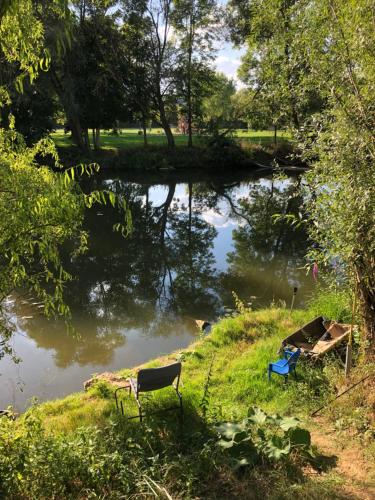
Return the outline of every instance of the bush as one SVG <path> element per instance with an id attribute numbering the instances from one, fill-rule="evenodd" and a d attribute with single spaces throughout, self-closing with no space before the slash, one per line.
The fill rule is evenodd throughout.
<path id="1" fill-rule="evenodd" d="M 309 310 L 314 316 L 318 316 L 322 315 L 328 319 L 344 323 L 351 323 L 351 315 L 350 296 L 348 290 L 344 289 L 340 291 L 336 290 L 322 289 L 318 289 L 314 296 L 310 300 L 308 304 Z"/>
<path id="2" fill-rule="evenodd" d="M 244 151 L 234 139 L 220 135 L 216 135 L 207 142 L 207 149 L 205 153 L 205 159 L 210 166 L 221 168 L 228 166 L 238 166 L 249 159 Z"/>
<path id="3" fill-rule="evenodd" d="M 311 440 L 309 431 L 300 427 L 300 421 L 292 417 L 283 417 L 279 415 L 269 416 L 258 407 L 254 407 L 249 410 L 248 417 L 239 423 L 225 422 L 216 427 L 220 437 L 217 444 L 223 449 L 227 450 L 231 457 L 234 468 L 238 468 L 247 465 L 254 465 L 259 462 L 269 461 L 274 462 L 289 459 L 291 455 L 312 459 Z"/>

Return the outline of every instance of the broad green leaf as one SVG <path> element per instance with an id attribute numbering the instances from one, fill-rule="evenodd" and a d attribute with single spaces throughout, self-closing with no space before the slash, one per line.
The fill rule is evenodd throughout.
<path id="1" fill-rule="evenodd" d="M 308 430 L 297 427 L 297 428 L 290 429 L 288 432 L 289 439 L 292 446 L 310 446 L 311 444 L 311 438 L 310 433 Z"/>

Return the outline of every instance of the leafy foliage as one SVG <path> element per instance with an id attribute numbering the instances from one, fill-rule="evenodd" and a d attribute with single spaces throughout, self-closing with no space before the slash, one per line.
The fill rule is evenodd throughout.
<path id="1" fill-rule="evenodd" d="M 375 148 L 375 118 L 373 105 L 375 82 L 373 46 L 375 42 L 374 31 L 369 19 L 375 14 L 373 2 L 366 0 L 355 2 L 321 0 L 317 10 L 311 10 L 308 37 L 311 70 L 319 84 L 320 91 L 326 98 L 329 105 L 324 113 L 316 116 L 309 130 L 309 137 L 305 140 L 304 149 L 306 157 L 315 167 L 306 177 L 310 194 L 307 207 L 312 221 L 311 236 L 319 245 L 311 253 L 312 257 L 327 265 L 343 269 L 359 299 L 366 339 L 374 353 L 375 339 L 375 224 L 375 172 L 374 168 Z"/>
<path id="2" fill-rule="evenodd" d="M 309 431 L 300 427 L 300 421 L 292 417 L 282 417 L 279 415 L 268 415 L 257 407 L 252 407 L 248 413 L 248 417 L 239 423 L 225 422 L 217 426 L 216 429 L 220 436 L 218 445 L 229 452 L 233 459 L 233 465 L 237 468 L 247 465 L 254 465 L 258 462 L 263 460 L 278 461 L 285 459 L 291 455 L 296 453 L 306 456 L 304 457 L 312 456 L 311 446 L 311 440 Z"/>
<path id="3" fill-rule="evenodd" d="M 307 2 L 303 0 L 251 0 L 230 0 L 228 7 L 228 18 L 233 41 L 238 44 L 246 43 L 247 48 L 239 72 L 242 81 L 248 85 L 250 93 L 253 97 L 249 111 L 250 116 L 260 113 L 275 125 L 286 121 L 290 127 L 299 130 L 308 116 L 313 112 L 320 109 L 323 103 L 311 74 L 310 68 L 306 58 L 306 52 L 304 32 L 308 21 L 306 15 L 310 8 L 319 8 L 319 2 Z"/>
<path id="4" fill-rule="evenodd" d="M 130 217 L 125 200 L 117 197 L 111 192 L 98 192 L 84 193 L 76 181 L 76 174 L 91 173 L 99 167 L 94 165 L 72 168 L 57 174 L 46 166 L 40 166 L 41 160 L 52 159 L 55 168 L 61 168 L 53 141 L 46 139 L 41 140 L 32 147 L 27 147 L 23 136 L 15 131 L 14 117 L 10 114 L 7 118 L 7 129 L 0 128 L 0 311 L 0 357 L 12 351 L 9 342 L 13 327 L 8 317 L 4 303 L 7 296 L 16 289 L 29 289 L 44 303 L 44 311 L 47 316 L 63 315 L 68 319 L 70 312 L 63 299 L 64 283 L 71 278 L 61 264 L 60 249 L 62 244 L 68 240 L 75 241 L 72 258 L 84 251 L 87 245 L 87 234 L 80 230 L 84 208 L 97 203 L 102 204 L 108 202 L 125 211 L 125 224 L 119 222 L 113 229 L 126 233 L 130 227 Z M 33 82 L 39 71 L 48 69 L 49 61 L 44 50 L 44 33 L 41 22 L 35 17 L 32 2 L 10 2 L 0 18 L 0 48 L 7 64 L 18 64 L 20 72 L 12 83 L 21 91 L 26 77 Z M 10 91 L 5 85 L 0 90 L 0 107 L 10 104 Z M 65 3 L 57 0 L 52 5 L 64 12 Z"/>
<path id="5" fill-rule="evenodd" d="M 70 312 L 63 300 L 64 283 L 72 278 L 62 267 L 60 253 L 60 246 L 68 240 L 75 241 L 72 256 L 76 257 L 87 248 L 87 234 L 80 229 L 83 217 L 84 208 L 97 204 L 109 203 L 124 211 L 126 221 L 115 224 L 114 229 L 121 232 L 125 235 L 130 228 L 131 221 L 125 200 L 115 196 L 113 192 L 95 191 L 88 194 L 83 193 L 75 179 L 80 174 L 89 174 L 98 169 L 96 165 L 86 166 L 82 165 L 59 174 L 44 166 L 37 166 L 36 156 L 43 157 L 51 155 L 59 167 L 56 151 L 52 141 L 42 140 L 32 147 L 27 147 L 21 135 L 14 131 L 0 130 L 0 216 L 0 248 L 2 249 L 0 263 L 0 298 L 1 304 L 8 295 L 16 289 L 29 289 L 44 303 L 44 311 L 47 316 L 62 315 L 69 318 Z M 0 334 L 3 341 L 3 354 L 10 351 L 8 341 L 12 332 L 12 326 L 7 319 L 6 310 L 1 309 Z"/>

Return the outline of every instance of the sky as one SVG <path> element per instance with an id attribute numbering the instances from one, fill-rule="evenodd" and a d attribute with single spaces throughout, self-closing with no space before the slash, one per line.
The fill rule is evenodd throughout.
<path id="1" fill-rule="evenodd" d="M 245 53 L 245 48 L 235 48 L 228 42 L 223 42 L 220 46 L 217 54 L 216 63 L 216 67 L 218 71 L 222 72 L 235 81 L 237 87 L 239 88 L 243 85 L 239 81 L 237 75 L 237 70 L 241 62 L 240 60 L 241 56 Z M 219 0 L 218 3 L 224 6 L 227 4 L 227 0 Z"/>
<path id="2" fill-rule="evenodd" d="M 240 59 L 245 51 L 243 48 L 239 49 L 231 47 L 231 44 L 226 42 L 218 52 L 215 64 L 218 71 L 222 72 L 235 81 L 237 87 L 241 87 L 241 83 L 237 77 L 237 70 L 241 62 Z"/>

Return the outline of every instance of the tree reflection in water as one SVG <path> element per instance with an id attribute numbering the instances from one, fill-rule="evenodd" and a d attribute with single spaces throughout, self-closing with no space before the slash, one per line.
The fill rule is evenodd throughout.
<path id="1" fill-rule="evenodd" d="M 126 239 L 111 230 L 117 215 L 109 205 L 87 212 L 85 223 L 89 236 L 89 252 L 66 262 L 65 266 L 75 278 L 66 289 L 66 298 L 72 311 L 74 325 L 80 334 L 79 338 L 69 337 L 58 322 L 48 322 L 42 318 L 27 322 L 25 329 L 39 347 L 55 350 L 55 363 L 62 368 L 74 363 L 110 365 L 115 349 L 126 344 L 128 332 L 135 331 L 140 335 L 151 337 L 177 337 L 181 330 L 193 332 L 195 318 L 214 318 L 221 314 L 223 306 L 232 304 L 232 290 L 247 300 L 252 295 L 259 297 L 258 304 L 268 304 L 274 299 L 290 300 L 292 286 L 308 286 L 302 266 L 307 243 L 304 231 L 294 229 L 281 221 L 274 224 L 273 214 L 299 211 L 302 201 L 298 195 L 295 182 L 275 183 L 269 180 L 262 181 L 185 183 L 183 189 L 174 182 L 161 186 L 128 182 L 122 179 L 104 181 L 105 186 L 118 194 L 123 194 L 129 202 L 133 220 L 133 233 Z M 213 211 L 233 224 L 232 240 L 233 250 L 227 255 L 227 269 L 222 272 L 217 271 L 214 252 L 220 252 L 221 238 L 220 227 L 215 227 L 206 216 L 209 211 Z"/>
<path id="2" fill-rule="evenodd" d="M 248 300 L 256 296 L 255 305 L 268 305 L 272 302 L 278 301 L 289 302 L 291 298 L 293 286 L 301 287 L 304 293 L 300 296 L 301 300 L 311 286 L 311 279 L 307 277 L 304 267 L 308 241 L 306 230 L 302 227 L 298 228 L 287 223 L 281 218 L 275 219 L 275 215 L 292 214 L 297 215 L 302 209 L 302 201 L 298 188 L 298 181 L 276 184 L 272 181 L 250 186 L 248 196 L 239 198 L 236 207 L 232 207 L 233 216 L 238 220 L 238 226 L 233 232 L 233 239 L 234 251 L 228 254 L 227 260 L 229 265 L 227 271 L 223 277 L 223 285 L 224 295 L 228 301 L 227 290 L 234 290 L 242 297 Z"/>

